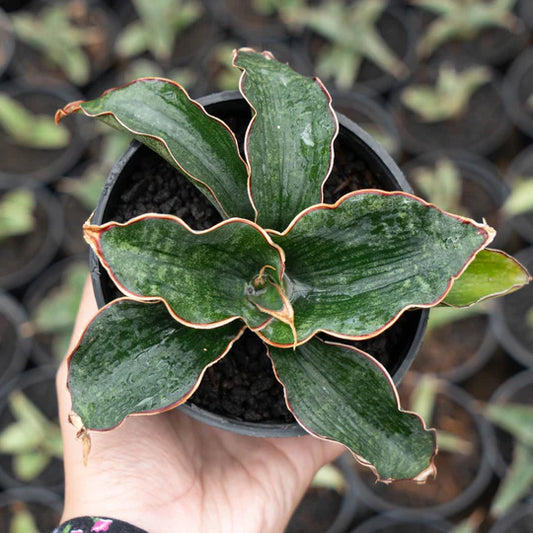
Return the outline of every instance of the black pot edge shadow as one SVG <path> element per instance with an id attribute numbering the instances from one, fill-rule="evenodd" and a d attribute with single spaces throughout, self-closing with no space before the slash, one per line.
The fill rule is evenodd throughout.
<path id="1" fill-rule="evenodd" d="M 438 514 L 434 514 L 425 512 L 417 513 L 413 513 L 401 510 L 396 510 L 382 513 L 371 517 L 362 522 L 349 532 L 352 533 L 378 533 L 384 530 L 385 527 L 389 527 L 397 525 L 404 525 L 423 526 L 427 529 L 427 533 L 448 533 L 453 530 L 453 525 Z"/>
<path id="2" fill-rule="evenodd" d="M 515 394 L 528 386 L 533 386 L 533 369 L 524 370 L 512 376 L 499 385 L 489 398 L 488 404 L 498 404 L 505 403 L 512 399 Z M 503 456 L 497 443 L 497 437 L 495 437 L 495 444 L 490 450 L 489 459 L 494 470 L 501 479 L 504 478 L 509 467 Z"/>
<path id="3" fill-rule="evenodd" d="M 351 135 L 367 164 L 377 169 L 375 178 L 387 181 L 391 188 L 412 192 L 411 188 L 397 165 L 385 150 L 368 134 L 353 122 L 339 114 L 340 125 Z M 214 427 L 249 436 L 266 437 L 291 437 L 307 435 L 306 431 L 296 423 L 282 424 L 253 423 L 230 418 L 206 411 L 192 404 L 187 403 L 178 407 L 190 416 Z M 112 189 L 130 159 L 141 145 L 138 141 L 133 141 L 114 166 L 105 184 L 92 220 L 96 225 L 106 220 L 106 210 Z M 419 316 L 410 347 L 404 359 L 393 374 L 394 383 L 398 384 L 407 371 L 420 346 L 427 322 L 428 309 L 412 311 Z M 99 307 L 103 306 L 106 302 L 100 281 L 105 274 L 92 251 L 90 257 L 90 269 L 94 292 Z M 242 96 L 237 90 L 207 95 L 197 100 L 201 105 L 207 108 L 237 100 L 244 101 Z"/>
<path id="4" fill-rule="evenodd" d="M 11 355 L 11 362 L 0 377 L 0 386 L 7 384 L 12 379 L 24 369 L 29 358 L 32 348 L 32 341 L 30 337 L 24 337 L 21 333 L 21 327 L 28 322 L 28 316 L 23 306 L 12 296 L 8 293 L 0 290 L 0 308 L 3 313 L 10 317 L 10 320 L 16 330 L 17 338 L 15 350 Z"/>

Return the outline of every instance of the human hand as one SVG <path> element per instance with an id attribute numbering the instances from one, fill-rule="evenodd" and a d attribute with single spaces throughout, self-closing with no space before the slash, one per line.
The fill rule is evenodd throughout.
<path id="1" fill-rule="evenodd" d="M 62 521 L 85 515 L 112 517 L 129 522 L 152 533 L 166 532 L 275 533 L 283 530 L 317 470 L 346 450 L 342 445 L 309 436 L 277 439 L 249 437 L 216 429 L 189 417 L 178 409 L 155 415 L 128 417 L 119 427 L 107 432 L 91 432 L 92 447 L 87 466 L 83 464 L 82 444 L 76 440 L 76 430 L 68 421 L 72 403 L 67 388 L 67 366 L 65 360 L 58 371 L 57 386 L 60 420 L 64 445 L 65 487 L 65 504 Z M 71 342 L 72 348 L 98 309 L 88 281 L 85 288 Z"/>

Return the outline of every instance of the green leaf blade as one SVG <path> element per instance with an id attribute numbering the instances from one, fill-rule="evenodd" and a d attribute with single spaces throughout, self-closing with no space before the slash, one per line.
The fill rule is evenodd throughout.
<path id="1" fill-rule="evenodd" d="M 302 426 L 311 433 L 344 444 L 365 463 L 372 464 L 379 479 L 386 482 L 396 479 L 414 479 L 422 481 L 434 472 L 433 458 L 436 449 L 434 432 L 426 430 L 420 417 L 400 410 L 392 381 L 383 368 L 367 354 L 356 349 L 342 345 L 325 343 L 315 338 L 293 350 L 268 347 L 279 381 L 284 385 L 289 408 Z"/>
<path id="2" fill-rule="evenodd" d="M 414 307 L 430 307 L 437 304 L 447 293 L 454 278 L 458 276 L 479 250 L 489 243 L 494 233 L 490 227 L 443 212 L 420 199 L 406 193 L 366 190 L 347 194 L 334 206 L 322 205 L 312 207 L 300 215 L 282 235 L 273 235 L 273 240 L 283 248 L 286 256 L 285 275 L 288 280 L 287 294 L 293 306 L 298 343 L 302 343 L 319 331 L 330 333 L 337 337 L 353 339 L 363 339 L 373 336 L 391 325 L 405 310 Z M 290 347 L 292 336 L 286 325 L 274 320 L 258 333 L 267 343 L 282 347 Z"/>
<path id="3" fill-rule="evenodd" d="M 330 172 L 333 161 L 333 142 L 338 130 L 338 121 L 331 107 L 331 98 L 324 87 L 319 81 L 299 75 L 288 66 L 280 63 L 268 52 L 258 53 L 249 49 L 240 49 L 234 58 L 234 65 L 244 71 L 241 80 L 241 91 L 255 112 L 245 140 L 245 149 L 251 170 L 250 193 L 257 212 L 257 223 L 266 228 L 282 231 L 296 215 L 304 209 L 322 201 L 322 186 Z"/>
<path id="4" fill-rule="evenodd" d="M 195 390 L 205 369 L 227 352 L 242 330 L 242 325 L 234 322 L 220 328 L 205 330 L 197 330 L 179 325 L 168 313 L 162 304 L 145 304 L 126 299 L 119 299 L 104 307 L 89 325 L 77 347 L 69 357 L 69 376 L 68 385 L 72 396 L 74 412 L 80 417 L 86 429 L 106 430 L 115 427 L 127 416 L 134 413 L 162 412 L 185 402 Z M 113 335 L 113 342 L 109 341 L 111 331 Z"/>
<path id="5" fill-rule="evenodd" d="M 179 218 L 166 215 L 147 215 L 133 219 L 125 224 L 109 223 L 102 226 L 85 226 L 86 238 L 121 291 L 135 300 L 148 301 L 161 300 L 165 302 L 174 318 L 185 325 L 196 327 L 216 327 L 240 317 L 253 329 L 260 327 L 269 319 L 269 315 L 254 304 L 254 296 L 260 297 L 262 301 L 277 302 L 276 310 L 284 306 L 275 287 L 269 284 L 257 292 L 253 282 L 268 264 L 271 268 L 264 270 L 279 284 L 283 269 L 282 252 L 258 226 L 245 220 L 231 219 L 205 231 L 193 231 Z"/>
<path id="6" fill-rule="evenodd" d="M 253 210 L 247 194 L 248 171 L 245 163 L 240 157 L 235 136 L 223 122 L 207 114 L 201 105 L 190 99 L 184 89 L 175 82 L 157 78 L 141 78 L 125 86 L 107 91 L 100 97 L 91 101 L 73 102 L 57 112 L 56 121 L 73 112 L 81 111 L 90 117 L 95 117 L 118 130 L 125 131 L 153 150 L 188 177 L 227 217 L 236 216 L 249 219 L 253 218 Z"/>
<path id="7" fill-rule="evenodd" d="M 443 303 L 455 307 L 467 307 L 486 299 L 507 294 L 520 288 L 531 281 L 531 277 L 527 270 L 514 258 L 499 250 L 486 249 L 479 252 L 474 260 L 454 283 Z"/>

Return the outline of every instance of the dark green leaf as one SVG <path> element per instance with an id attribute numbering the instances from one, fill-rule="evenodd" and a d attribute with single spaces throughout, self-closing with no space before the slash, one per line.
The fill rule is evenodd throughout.
<path id="1" fill-rule="evenodd" d="M 73 408 L 87 429 L 108 429 L 118 425 L 128 414 L 164 411 L 182 403 L 194 392 L 206 367 L 225 354 L 242 329 L 242 324 L 234 322 L 220 328 L 198 330 L 182 326 L 173 319 L 162 304 L 145 304 L 121 298 L 103 308 L 90 324 L 69 360 L 69 387 L 73 402 Z"/>
<path id="2" fill-rule="evenodd" d="M 371 337 L 392 324 L 404 310 L 414 306 L 435 306 L 447 293 L 453 278 L 459 275 L 474 255 L 491 240 L 494 231 L 488 226 L 445 213 L 406 192 L 360 191 L 345 196 L 338 202 L 337 206 L 315 206 L 303 212 L 282 235 L 273 235 L 273 239 L 284 249 L 286 260 L 287 294 L 293 305 L 298 342 L 303 342 L 319 330 L 329 332 L 336 336 L 358 339 Z M 287 325 L 274 320 L 259 333 L 267 342 L 281 346 L 291 345 L 293 336 Z"/>
<path id="3" fill-rule="evenodd" d="M 190 99 L 181 86 L 168 80 L 153 78 L 142 78 L 125 86 L 107 91 L 99 98 L 89 101 L 72 103 L 56 113 L 56 121 L 73 112 L 81 111 L 90 117 L 95 117 L 115 128 L 129 133 L 153 150 L 182 172 L 228 216 L 253 218 L 253 210 L 247 194 L 247 167 L 239 155 L 236 138 L 223 122 L 207 114 L 198 103 Z"/>
<path id="4" fill-rule="evenodd" d="M 331 107 L 331 99 L 324 86 L 317 80 L 301 76 L 286 65 L 279 62 L 268 52 L 258 53 L 248 49 L 240 49 L 234 60 L 234 64 L 245 72 L 241 81 L 241 91 L 255 111 L 253 122 L 247 134 L 245 148 L 251 171 L 251 195 L 257 211 L 257 221 L 262 227 L 282 231 L 300 211 L 322 201 L 322 186 L 331 169 L 333 158 L 333 142 L 338 130 L 337 119 Z"/>
<path id="5" fill-rule="evenodd" d="M 213 328 L 241 316 L 251 328 L 261 327 L 270 316 L 258 308 L 254 301 L 275 311 L 283 309 L 283 302 L 275 286 L 265 282 L 263 287 L 256 285 L 255 280 L 264 273 L 267 279 L 279 284 L 282 271 L 282 252 L 259 227 L 250 221 L 230 219 L 206 231 L 194 232 L 180 218 L 163 215 L 141 216 L 125 224 L 108 223 L 102 226 L 85 226 L 85 235 L 113 279 L 124 293 L 133 298 L 146 300 L 163 299 L 168 305 L 175 319 L 187 325 L 202 325 Z"/>
<path id="6" fill-rule="evenodd" d="M 525 268 L 515 259 L 500 250 L 482 250 L 459 278 L 454 283 L 451 290 L 442 303 L 457 307 L 466 307 L 489 298 L 499 296 L 515 291 L 530 281 L 531 277 Z"/>
<path id="7" fill-rule="evenodd" d="M 400 410 L 392 381 L 383 368 L 369 355 L 354 348 L 335 344 L 327 344 L 315 338 L 293 350 L 268 347 L 279 379 L 285 388 L 289 408 L 302 426 L 313 434 L 343 443 L 355 454 L 373 465 L 379 478 L 383 481 L 416 478 L 421 481 L 434 472 L 433 457 L 435 450 L 435 436 L 433 432 L 426 430 L 420 417 Z"/>

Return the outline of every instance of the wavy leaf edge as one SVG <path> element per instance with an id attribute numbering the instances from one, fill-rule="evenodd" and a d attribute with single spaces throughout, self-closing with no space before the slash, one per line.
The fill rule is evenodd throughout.
<path id="1" fill-rule="evenodd" d="M 84 238 L 91 248 L 117 288 L 128 298 L 139 302 L 150 303 L 163 303 L 172 317 L 179 323 L 187 327 L 198 329 L 211 329 L 223 326 L 235 320 L 239 319 L 243 321 L 248 329 L 255 332 L 262 328 L 272 320 L 272 316 L 267 317 L 265 322 L 254 328 L 250 327 L 245 319 L 238 315 L 232 316 L 220 321 L 205 324 L 193 323 L 182 318 L 173 310 L 163 297 L 155 296 L 143 296 L 128 290 L 118 280 L 109 264 L 105 259 L 100 243 L 99 236 L 110 228 L 117 227 L 125 227 L 140 221 L 149 219 L 168 220 L 178 223 L 189 232 L 195 235 L 207 234 L 223 226 L 235 223 L 241 223 L 251 226 L 259 232 L 271 247 L 277 251 L 280 257 L 281 271 L 278 277 L 283 278 L 285 263 L 285 255 L 283 249 L 273 241 L 265 230 L 250 220 L 239 218 L 232 218 L 224 220 L 205 230 L 194 230 L 187 223 L 177 216 L 157 213 L 146 213 L 133 218 L 123 223 L 111 221 L 101 225 L 95 225 L 91 224 L 92 215 L 83 226 Z"/>
<path id="2" fill-rule="evenodd" d="M 438 446 L 436 438 L 436 430 L 432 428 L 428 428 L 423 418 L 418 414 L 412 411 L 402 409 L 398 392 L 393 380 L 385 367 L 370 354 L 355 347 L 344 344 L 340 342 L 335 342 L 320 340 L 328 345 L 346 348 L 359 354 L 366 358 L 373 364 L 379 368 L 386 379 L 393 393 L 398 410 L 402 413 L 415 416 L 420 422 L 423 429 L 433 434 L 434 438 L 434 450 L 427 467 L 414 477 L 397 479 L 389 478 L 381 478 L 374 465 L 361 456 L 345 446 L 359 464 L 370 469 L 376 477 L 376 481 L 386 484 L 401 481 L 412 481 L 418 484 L 424 484 L 428 479 L 436 477 L 437 470 L 434 461 L 435 457 L 438 453 Z M 328 442 L 338 442 L 314 432 L 308 428 L 298 418 L 291 407 L 286 388 L 277 371 L 268 346 L 267 344 L 267 354 L 270 360 L 275 377 L 282 387 L 286 406 L 300 426 L 308 433 L 312 436 Z"/>
<path id="3" fill-rule="evenodd" d="M 216 358 L 209 364 L 204 367 L 194 385 L 188 393 L 178 401 L 162 408 L 139 412 L 130 413 L 114 426 L 103 429 L 87 429 L 76 412 L 72 410 L 72 399 L 71 400 L 71 409 L 69 415 L 69 420 L 74 427 L 78 430 L 77 438 L 89 438 L 88 433 L 89 431 L 93 432 L 104 433 L 111 431 L 124 423 L 127 418 L 134 416 L 147 416 L 160 414 L 171 410 L 186 402 L 196 391 L 202 380 L 207 369 L 222 359 L 227 354 L 234 344 L 242 335 L 247 328 L 244 324 L 239 330 L 236 336 L 227 346 L 221 355 Z M 98 312 L 84 328 L 78 340 L 67 356 L 66 360 L 67 364 L 67 379 L 66 386 L 70 396 L 72 397 L 69 385 L 70 371 L 72 360 L 94 320 L 102 313 L 110 307 L 119 302 L 126 302 L 138 301 L 127 297 L 121 297 L 110 302 L 98 310 Z M 144 302 L 148 305 L 160 303 L 159 302 Z"/>
<path id="4" fill-rule="evenodd" d="M 252 48 L 246 47 L 241 47 L 233 51 L 232 65 L 242 71 L 239 81 L 239 91 L 249 106 L 252 112 L 252 117 L 247 127 L 245 135 L 244 148 L 246 161 L 249 162 L 249 141 L 251 130 L 258 115 L 258 111 L 252 104 L 246 95 L 243 87 L 245 78 L 247 74 L 246 70 L 236 65 L 239 52 L 249 52 L 258 53 L 270 60 L 278 61 L 270 51 L 263 51 L 259 52 Z M 330 159 L 329 164 L 321 185 L 320 190 L 321 198 L 324 199 L 323 187 L 329 176 L 333 167 L 335 154 L 334 151 L 334 143 L 340 128 L 337 114 L 333 108 L 331 95 L 321 80 L 317 77 L 311 77 L 324 93 L 328 102 L 328 108 L 335 124 L 335 129 L 330 142 Z M 256 221 L 259 213 L 253 198 L 251 181 L 252 175 L 251 166 L 247 163 L 248 180 L 247 181 L 248 196 L 252 205 L 255 215 Z"/>
<path id="5" fill-rule="evenodd" d="M 485 222 L 481 223 L 467 217 L 450 213 L 427 201 L 411 193 L 400 191 L 386 191 L 378 189 L 361 189 L 346 194 L 333 204 L 320 203 L 307 208 L 297 215 L 282 233 L 275 230 L 266 230 L 270 235 L 286 236 L 302 217 L 310 212 L 321 209 L 333 210 L 350 197 L 365 194 L 377 194 L 385 196 L 400 196 L 410 198 L 428 207 L 433 208 L 442 213 L 461 222 L 470 224 L 486 235 L 484 242 L 471 256 L 459 271 L 451 277 L 445 290 L 440 296 L 430 303 L 422 305 L 415 304 L 407 305 L 402 309 L 390 320 L 380 328 L 371 333 L 363 335 L 347 335 L 324 329 L 317 329 L 311 334 L 303 339 L 299 339 L 295 346 L 303 345 L 318 333 L 328 334 L 340 339 L 355 341 L 370 339 L 380 334 L 392 326 L 407 311 L 413 309 L 428 309 L 434 307 L 443 301 L 451 289 L 455 280 L 459 278 L 473 260 L 478 252 L 486 248 L 495 237 L 496 231 Z M 257 329 L 256 333 L 265 344 L 280 348 L 286 348 L 293 347 L 293 344 L 284 344 L 273 342 Z"/>
<path id="6" fill-rule="evenodd" d="M 177 160 L 164 139 L 158 136 L 134 130 L 126 125 L 118 118 L 114 112 L 110 111 L 92 114 L 83 108 L 83 104 L 89 100 L 78 100 L 70 103 L 56 112 L 55 117 L 56 124 L 59 124 L 62 119 L 74 113 L 83 112 L 87 117 L 94 118 L 107 115 L 112 117 L 127 131 L 131 134 L 153 139 L 162 144 L 182 173 L 192 180 L 196 182 L 209 191 L 216 203 L 218 208 L 228 217 L 227 213 L 221 204 L 211 187 L 185 170 Z M 220 124 L 230 135 L 233 141 L 238 157 L 244 165 L 249 177 L 250 175 L 250 169 L 246 160 L 240 155 L 238 143 L 237 139 L 234 133 L 225 122 L 206 111 L 204 107 L 198 102 L 190 97 L 186 89 L 178 83 L 172 80 L 161 77 L 141 77 L 123 85 L 108 89 L 95 99 L 101 98 L 112 92 L 120 90 L 137 83 L 156 81 L 167 83 L 177 87 L 191 103 L 201 110 L 204 114 Z M 253 207 L 253 203 L 250 198 Z"/>

